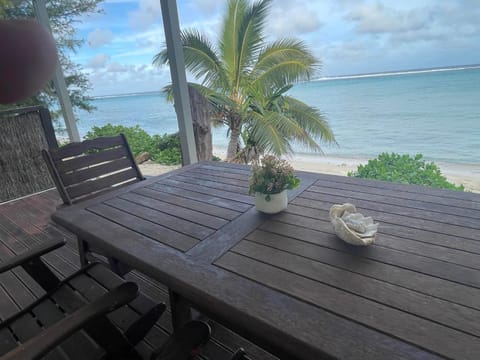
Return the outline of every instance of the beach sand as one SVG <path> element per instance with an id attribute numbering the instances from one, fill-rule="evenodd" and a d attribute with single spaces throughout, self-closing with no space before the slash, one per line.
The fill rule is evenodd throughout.
<path id="1" fill-rule="evenodd" d="M 347 172 L 356 170 L 358 165 L 367 163 L 369 159 L 363 158 L 347 158 L 324 155 L 312 155 L 303 154 L 291 156 L 286 158 L 296 170 L 315 172 L 336 175 L 347 176 Z M 441 163 L 443 162 L 436 162 L 444 176 L 451 182 L 457 185 L 463 184 L 466 191 L 480 193 L 480 165 Z M 181 166 L 165 166 L 148 161 L 140 166 L 141 170 L 144 175 L 156 175 L 170 171 Z M 221 148 L 214 148 L 213 153 L 217 156 L 223 159 L 226 155 L 226 151 Z"/>
<path id="2" fill-rule="evenodd" d="M 302 155 L 304 156 L 296 156 L 288 159 L 295 169 L 330 174 L 346 176 L 349 171 L 353 171 L 357 169 L 358 165 L 367 163 L 369 159 L 360 159 L 344 158 L 318 155 L 316 156 Z M 456 164 L 436 162 L 440 169 L 442 174 L 446 177 L 448 181 L 457 185 L 464 185 L 465 190 L 473 192 L 480 193 L 480 165 Z"/>

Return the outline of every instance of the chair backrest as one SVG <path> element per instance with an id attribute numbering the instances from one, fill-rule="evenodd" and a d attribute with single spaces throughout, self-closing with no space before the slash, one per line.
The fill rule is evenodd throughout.
<path id="1" fill-rule="evenodd" d="M 49 174 L 47 167 L 41 157 L 41 149 L 58 147 L 49 111 L 45 107 L 17 108 L 0 112 L 0 203 L 6 201 L 14 199 L 51 188 L 54 186 Z"/>
<path id="2" fill-rule="evenodd" d="M 71 204 L 75 202 L 95 195 L 118 186 L 132 183 L 144 179 L 137 165 L 124 135 L 103 137 L 76 143 L 72 143 L 56 149 L 42 150 L 43 155 L 59 193 L 65 204 Z"/>

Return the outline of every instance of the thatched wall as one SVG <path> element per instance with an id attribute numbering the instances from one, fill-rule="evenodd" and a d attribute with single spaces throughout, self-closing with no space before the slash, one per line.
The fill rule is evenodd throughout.
<path id="1" fill-rule="evenodd" d="M 44 190 L 54 186 L 42 157 L 41 153 L 41 149 L 48 148 L 45 132 L 41 121 L 39 112 L 31 112 L 18 115 L 14 114 L 0 115 L 0 202 L 2 202 Z"/>

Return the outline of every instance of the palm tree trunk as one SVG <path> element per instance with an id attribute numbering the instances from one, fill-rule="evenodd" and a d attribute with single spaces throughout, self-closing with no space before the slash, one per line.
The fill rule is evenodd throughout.
<path id="1" fill-rule="evenodd" d="M 238 149 L 240 133 L 240 127 L 241 121 L 236 120 L 232 120 L 231 122 L 230 133 L 230 138 L 227 150 L 227 161 L 230 161 L 234 159 L 237 153 Z"/>

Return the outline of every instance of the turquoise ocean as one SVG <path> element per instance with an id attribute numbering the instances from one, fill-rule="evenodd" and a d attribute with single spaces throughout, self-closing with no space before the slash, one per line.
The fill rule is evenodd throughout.
<path id="1" fill-rule="evenodd" d="M 326 117 L 337 139 L 337 145 L 322 145 L 324 155 L 353 158 L 372 158 L 383 152 L 394 152 L 413 155 L 421 152 L 427 160 L 453 163 L 480 164 L 480 67 L 473 68 L 441 69 L 381 74 L 374 74 L 322 79 L 296 85 L 290 91 L 291 95 L 319 109 Z M 178 130 L 174 107 L 159 93 L 142 93 L 99 97 L 93 100 L 93 104 L 97 109 L 91 113 L 77 112 L 80 136 L 84 136 L 93 126 L 101 126 L 107 123 L 129 126 L 138 125 L 151 134 L 173 133 Z M 225 148 L 228 140 L 225 129 L 214 129 L 214 147 Z M 299 146 L 295 148 L 297 154 L 309 153 Z"/>

